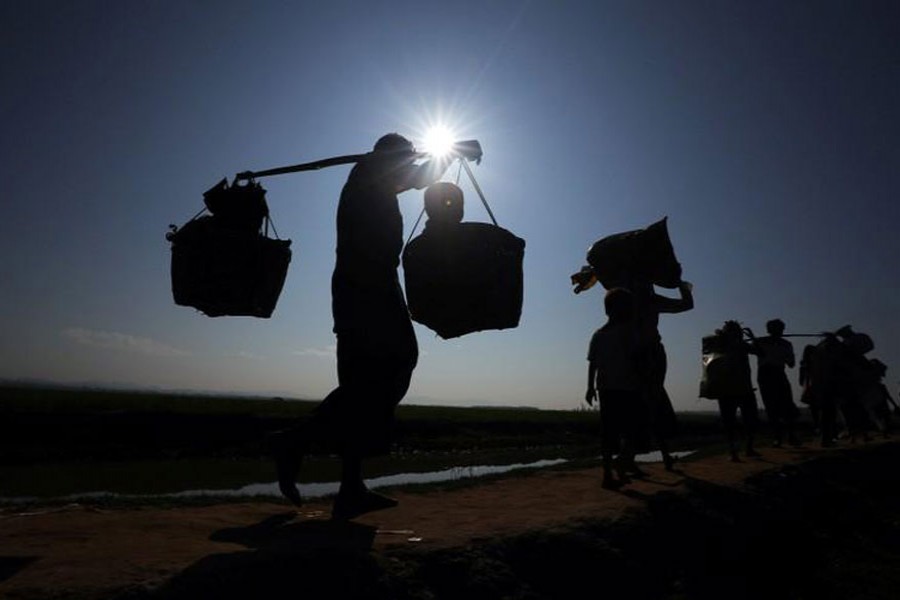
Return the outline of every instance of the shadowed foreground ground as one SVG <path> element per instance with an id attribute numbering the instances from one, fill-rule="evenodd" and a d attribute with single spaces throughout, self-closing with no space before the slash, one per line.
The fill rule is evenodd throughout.
<path id="1" fill-rule="evenodd" d="M 763 449 L 763 459 L 733 464 L 718 456 L 682 464 L 678 473 L 667 473 L 658 465 L 649 465 L 650 477 L 615 493 L 599 488 L 600 469 L 546 471 L 455 489 L 434 489 L 425 493 L 396 492 L 400 507 L 341 524 L 328 521 L 328 505 L 313 503 L 297 512 L 280 503 L 222 504 L 202 507 L 109 509 L 82 505 L 0 513 L 0 598 L 270 598 L 286 594 L 303 598 L 507 598 L 524 599 L 581 597 L 586 594 L 612 598 L 893 598 L 900 587 L 900 488 L 897 484 L 900 444 L 873 443 L 854 448 L 781 450 Z"/>

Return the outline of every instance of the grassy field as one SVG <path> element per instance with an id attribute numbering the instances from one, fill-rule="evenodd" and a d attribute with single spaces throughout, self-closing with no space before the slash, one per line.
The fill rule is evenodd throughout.
<path id="1" fill-rule="evenodd" d="M 142 392 L 5 386 L 0 388 L 0 464 L 17 465 L 76 460 L 120 460 L 194 458 L 256 458 L 265 455 L 264 440 L 267 433 L 290 426 L 312 409 L 318 402 L 299 400 Z M 462 453 L 475 450 L 528 448 L 554 446 L 597 446 L 599 433 L 599 417 L 595 411 L 540 410 L 527 408 L 457 407 L 402 405 L 398 408 L 394 453 L 433 452 Z M 704 413 L 681 413 L 679 447 L 688 448 L 719 432 L 717 415 Z"/>
<path id="2" fill-rule="evenodd" d="M 51 503 L 83 493 L 135 494 L 140 498 L 189 490 L 235 490 L 251 483 L 274 481 L 274 465 L 264 442 L 268 433 L 289 427 L 314 408 L 318 401 L 130 391 L 23 387 L 6 385 L 0 393 L 0 503 L 28 497 Z M 525 464 L 540 460 L 561 459 L 566 462 L 554 468 L 577 468 L 595 464 L 600 452 L 599 415 L 596 411 L 517 408 L 400 405 L 391 454 L 366 461 L 365 476 L 370 478 L 401 473 L 426 473 L 471 466 Z M 672 450 L 693 451 L 696 458 L 723 451 L 724 443 L 717 413 L 679 413 L 679 434 L 672 445 Z M 341 473 L 338 458 L 319 453 L 305 459 L 300 483 L 336 481 Z M 108 499 L 112 504 L 130 501 L 125 497 Z"/>
<path id="3" fill-rule="evenodd" d="M 114 411 L 148 413 L 171 413 L 189 415 L 227 415 L 231 414 L 295 418 L 304 414 L 316 405 L 316 401 L 288 400 L 277 398 L 267 398 L 157 392 L 12 385 L 0 385 L 0 414 L 47 414 L 60 413 L 79 414 L 106 413 Z"/>

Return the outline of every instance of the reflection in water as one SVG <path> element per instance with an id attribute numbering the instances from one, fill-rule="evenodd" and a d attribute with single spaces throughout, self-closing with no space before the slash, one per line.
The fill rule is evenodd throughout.
<path id="1" fill-rule="evenodd" d="M 531 462 L 499 465 L 460 466 L 441 470 L 421 473 L 400 473 L 367 479 L 366 484 L 372 489 L 403 485 L 427 484 L 462 480 L 510 472 L 515 470 L 543 468 L 568 463 L 570 459 L 558 458 Z M 124 494 L 105 492 L 82 493 L 63 496 L 64 500 L 81 500 L 104 497 L 125 498 L 187 498 L 208 496 L 231 497 L 280 496 L 277 482 L 248 484 L 238 489 L 222 489 L 188 490 L 179 492 L 160 494 Z M 320 483 L 298 483 L 299 491 L 306 498 L 318 498 L 336 494 L 339 486 L 339 482 L 324 482 Z M 662 457 L 659 451 L 637 455 L 635 460 L 642 463 L 661 462 Z M 12 503 L 34 501 L 38 498 L 0 498 L 1 501 Z M 676 457 L 691 455 L 691 451 L 671 453 Z"/>
<path id="2" fill-rule="evenodd" d="M 518 469 L 531 469 L 551 466 L 568 462 L 565 458 L 507 465 L 453 467 L 445 470 L 422 473 L 403 473 L 367 479 L 366 484 L 371 489 L 402 485 L 435 483 L 459 480 L 503 473 Z M 254 483 L 237 490 L 227 492 L 226 495 L 247 496 L 276 496 L 280 494 L 277 483 Z M 302 496 L 310 498 L 321 497 L 336 494 L 339 486 L 338 482 L 298 484 Z M 209 491 L 203 492 L 191 491 L 174 494 L 174 496 L 205 494 L 219 495 L 218 491 Z"/>

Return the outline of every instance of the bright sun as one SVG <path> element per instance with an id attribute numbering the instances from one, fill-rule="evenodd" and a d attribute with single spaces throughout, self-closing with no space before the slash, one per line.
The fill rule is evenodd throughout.
<path id="1" fill-rule="evenodd" d="M 437 125 L 429 128 L 426 132 L 422 140 L 423 146 L 422 150 L 436 157 L 441 157 L 445 156 L 451 152 L 455 139 L 455 135 L 448 127 L 441 125 Z"/>

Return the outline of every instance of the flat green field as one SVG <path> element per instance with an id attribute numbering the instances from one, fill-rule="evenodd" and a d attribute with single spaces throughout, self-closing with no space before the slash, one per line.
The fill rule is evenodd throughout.
<path id="1" fill-rule="evenodd" d="M 290 426 L 316 406 L 315 401 L 274 398 L 248 398 L 224 396 L 6 386 L 0 388 L 0 465 L 32 464 L 49 461 L 179 458 L 253 458 L 265 455 L 264 439 L 268 433 Z M 597 446 L 599 433 L 599 415 L 593 410 L 541 410 L 526 408 L 462 407 L 402 405 L 398 408 L 394 452 L 464 452 L 480 449 L 508 449 L 550 446 Z M 679 417 L 681 448 L 693 448 L 702 440 L 719 434 L 718 417 L 712 413 L 682 413 Z"/>
<path id="2" fill-rule="evenodd" d="M 316 401 L 189 394 L 6 386 L 0 388 L 0 502 L 26 498 L 61 501 L 82 494 L 109 494 L 141 497 L 179 493 L 191 490 L 234 490 L 275 481 L 274 464 L 265 443 L 269 433 L 292 426 L 317 405 Z M 564 468 L 593 463 L 599 454 L 599 413 L 585 410 L 558 411 L 527 408 L 461 407 L 401 405 L 398 411 L 391 454 L 366 461 L 366 478 L 428 473 L 554 461 Z M 721 447 L 722 437 L 717 413 L 683 413 L 679 415 L 679 434 L 672 449 L 706 454 Z M 322 449 L 305 460 L 300 483 L 335 482 L 340 474 L 339 461 Z"/>

